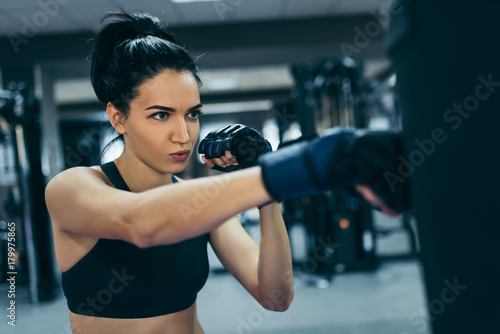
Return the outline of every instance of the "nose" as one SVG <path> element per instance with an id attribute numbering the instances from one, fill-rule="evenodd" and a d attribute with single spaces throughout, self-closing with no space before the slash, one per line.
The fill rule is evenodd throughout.
<path id="1" fill-rule="evenodd" d="M 185 117 L 178 117 L 176 123 L 175 121 L 173 132 L 171 138 L 171 139 L 173 143 L 186 144 L 190 142 L 190 137 L 188 131 L 188 127 L 184 118 Z"/>

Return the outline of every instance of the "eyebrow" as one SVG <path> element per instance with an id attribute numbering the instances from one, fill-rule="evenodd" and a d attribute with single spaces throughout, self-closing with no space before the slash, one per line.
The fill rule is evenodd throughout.
<path id="1" fill-rule="evenodd" d="M 177 109 L 165 106 L 158 105 L 154 105 L 144 109 L 146 110 L 157 109 L 171 112 L 175 112 L 176 110 Z M 188 109 L 188 112 L 191 111 L 202 108 L 204 106 L 200 103 Z"/>

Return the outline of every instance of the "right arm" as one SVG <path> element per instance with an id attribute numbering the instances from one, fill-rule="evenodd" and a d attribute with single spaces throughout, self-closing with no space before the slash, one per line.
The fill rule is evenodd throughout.
<path id="1" fill-rule="evenodd" d="M 381 198 L 379 205 L 391 209 L 385 212 L 403 212 L 410 208 L 409 182 L 389 183 L 384 177 L 387 172 L 398 173 L 398 158 L 403 152 L 401 134 L 386 132 L 370 132 L 358 134 L 348 130 L 331 129 L 324 137 L 313 139 L 306 143 L 298 143 L 264 155 L 260 159 L 259 166 L 211 177 L 196 179 L 159 187 L 139 193 L 130 193 L 113 188 L 102 173 L 90 168 L 74 168 L 58 174 L 48 185 L 46 191 L 46 202 L 54 225 L 63 231 L 95 238 L 121 239 L 142 247 L 174 243 L 209 232 L 233 216 L 250 208 L 267 203 L 272 199 L 281 200 L 309 195 L 330 188 L 355 187 L 370 203 L 377 204 L 368 198 L 371 193 L 360 191 L 367 188 L 377 189 L 377 196 Z"/>
<path id="2" fill-rule="evenodd" d="M 256 167 L 232 173 L 196 179 L 159 187 L 139 193 L 134 193 L 118 190 L 109 185 L 105 177 L 95 169 L 78 167 L 64 171 L 52 179 L 47 186 L 45 195 L 47 205 L 53 224 L 63 231 L 94 238 L 120 239 L 142 247 L 174 243 L 197 236 L 210 231 L 238 213 L 272 200 L 263 183 L 260 168 Z"/>

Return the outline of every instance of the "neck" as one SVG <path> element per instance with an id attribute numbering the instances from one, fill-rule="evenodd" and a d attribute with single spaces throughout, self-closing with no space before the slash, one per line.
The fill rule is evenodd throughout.
<path id="1" fill-rule="evenodd" d="M 155 188 L 164 185 L 172 183 L 172 173 L 164 173 L 154 169 L 127 152 L 125 149 L 121 156 L 114 161 L 121 175 L 132 192 L 140 192 Z"/>

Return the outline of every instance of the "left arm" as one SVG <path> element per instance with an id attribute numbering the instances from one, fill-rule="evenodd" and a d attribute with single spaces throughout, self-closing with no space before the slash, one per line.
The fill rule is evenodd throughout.
<path id="1" fill-rule="evenodd" d="M 290 245 L 284 222 L 281 213 L 279 204 L 272 203 L 259 209 L 261 233 L 259 246 L 245 231 L 236 216 L 211 232 L 210 241 L 215 252 L 223 265 L 264 308 L 274 311 L 285 311 L 289 306 L 293 298 L 293 276 Z"/>
<path id="2" fill-rule="evenodd" d="M 285 311 L 293 299 L 293 277 L 291 253 L 289 239 L 282 216 L 279 204 L 274 202 L 259 209 L 261 230 L 260 239 L 259 268 L 258 269 L 259 281 L 262 284 L 261 289 L 263 294 L 270 297 L 271 301 L 283 300 L 286 305 Z"/>
<path id="3" fill-rule="evenodd" d="M 287 310 L 293 298 L 293 276 L 290 246 L 287 233 L 279 205 L 275 203 L 270 203 L 259 209 L 260 221 L 260 245 L 256 244 L 245 231 L 236 217 L 229 220 L 211 232 L 210 239 L 213 249 L 224 266 L 265 309 L 276 311 L 283 311 Z M 270 143 L 266 140 L 255 130 L 239 124 L 225 126 L 211 132 L 200 142 L 199 149 L 206 167 L 213 168 L 226 172 L 246 168 L 255 165 L 259 156 L 272 150 Z"/>

